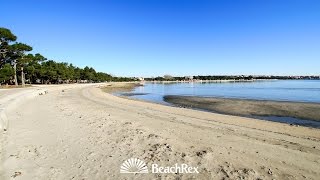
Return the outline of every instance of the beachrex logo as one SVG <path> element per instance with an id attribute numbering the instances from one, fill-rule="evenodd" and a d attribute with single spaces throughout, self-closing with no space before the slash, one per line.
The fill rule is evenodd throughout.
<path id="1" fill-rule="evenodd" d="M 167 166 L 165 167 L 159 166 L 156 164 L 152 164 L 152 173 L 199 173 L 198 168 L 199 167 L 193 167 L 189 166 L 186 164 L 180 164 L 180 165 L 176 163 L 174 166 Z"/>
<path id="2" fill-rule="evenodd" d="M 121 165 L 120 169 L 120 173 L 148 173 L 148 168 L 145 163 L 145 162 L 137 158 L 132 158 L 127 160 Z"/>
<path id="3" fill-rule="evenodd" d="M 160 166 L 157 164 L 152 164 L 151 167 L 151 173 L 199 173 L 198 167 L 192 167 L 187 164 L 177 164 L 177 163 L 173 166 Z M 137 158 L 132 158 L 127 160 L 121 165 L 120 169 L 120 173 L 148 173 L 148 168 L 145 162 Z"/>

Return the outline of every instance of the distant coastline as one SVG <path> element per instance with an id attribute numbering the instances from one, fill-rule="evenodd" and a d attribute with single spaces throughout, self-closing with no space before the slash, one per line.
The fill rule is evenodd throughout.
<path id="1" fill-rule="evenodd" d="M 220 83 L 237 82 L 247 82 L 264 81 L 274 81 L 279 79 L 255 79 L 247 80 L 243 79 L 235 80 L 237 79 L 220 80 L 199 80 L 195 79 L 193 80 L 152 80 L 146 81 L 144 82 L 157 83 L 187 83 L 191 82 L 208 83 Z"/>
<path id="2" fill-rule="evenodd" d="M 163 81 L 182 82 L 186 81 L 201 82 L 201 81 L 208 82 L 241 82 L 265 80 L 320 80 L 320 75 L 308 76 L 279 76 L 269 75 L 271 76 L 265 75 L 258 75 L 260 76 L 252 75 L 209 75 L 205 76 L 201 75 L 193 76 L 178 76 L 164 75 L 163 77 L 157 76 L 159 77 L 136 78 L 143 81 L 149 81 L 156 82 Z"/>

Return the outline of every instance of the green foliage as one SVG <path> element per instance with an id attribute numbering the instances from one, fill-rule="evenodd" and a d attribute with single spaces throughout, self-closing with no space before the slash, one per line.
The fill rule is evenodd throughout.
<path id="1" fill-rule="evenodd" d="M 64 62 L 58 62 L 51 60 L 47 60 L 45 57 L 38 53 L 33 55 L 34 54 L 26 54 L 27 52 L 32 51 L 32 47 L 26 44 L 22 43 L 14 43 L 17 38 L 9 29 L 4 28 L 0 28 L 0 84 L 7 83 L 13 83 L 9 80 L 13 79 L 14 74 L 14 70 L 10 65 L 17 65 L 16 71 L 19 76 L 18 79 L 23 79 L 21 74 L 25 74 L 25 78 L 27 82 L 32 83 L 58 84 L 61 83 L 74 83 L 81 82 L 79 83 L 92 82 L 119 81 L 131 81 L 134 79 L 128 78 L 121 78 L 113 77 L 106 73 L 100 72 L 96 72 L 96 70 L 91 67 L 80 68 L 68 63 Z"/>
<path id="2" fill-rule="evenodd" d="M 8 82 L 14 74 L 14 71 L 10 64 L 6 64 L 1 68 L 0 69 L 0 83 L 8 83 Z"/>
<path id="3" fill-rule="evenodd" d="M 50 60 L 48 61 L 44 61 L 40 63 L 31 63 L 27 66 L 26 70 L 27 74 L 26 77 L 33 83 L 52 83 L 56 84 L 61 83 L 65 83 L 86 82 L 99 82 L 112 81 L 116 79 L 108 74 L 100 72 L 96 72 L 93 68 L 87 67 L 83 69 L 64 62 L 61 63 Z"/>
<path id="4" fill-rule="evenodd" d="M 0 43 L 3 44 L 1 43 L 6 42 L 15 41 L 17 38 L 9 29 L 5 28 L 0 28 Z"/>
<path id="5" fill-rule="evenodd" d="M 16 43 L 14 44 L 9 46 L 8 49 L 8 53 L 10 57 L 11 60 L 17 60 L 19 65 L 23 65 L 28 62 L 33 60 L 34 56 L 31 54 L 25 55 L 26 52 L 31 51 L 32 51 L 32 47 L 28 45 L 21 43 Z"/>
<path id="6" fill-rule="evenodd" d="M 5 28 L 0 28 L 0 67 L 5 64 L 8 58 L 8 50 L 10 46 L 9 44 L 17 39 L 17 37 L 13 34 L 12 34 L 10 30 Z"/>

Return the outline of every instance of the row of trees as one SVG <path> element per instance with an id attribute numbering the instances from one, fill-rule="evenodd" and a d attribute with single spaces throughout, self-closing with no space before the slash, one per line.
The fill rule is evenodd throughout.
<path id="1" fill-rule="evenodd" d="M 244 80 L 263 79 L 267 79 L 265 80 L 272 79 L 286 80 L 299 79 L 310 79 L 319 80 L 320 78 L 320 76 L 255 76 L 251 75 L 247 76 L 242 75 L 236 76 L 230 76 L 232 75 L 226 76 L 215 76 L 211 75 L 203 76 L 197 75 L 199 76 L 190 76 L 174 77 L 169 75 L 165 75 L 162 77 L 157 77 L 145 78 L 146 81 L 180 81 L 199 80 Z"/>
<path id="2" fill-rule="evenodd" d="M 165 75 L 162 77 L 158 76 L 160 77 L 145 78 L 146 81 L 181 81 L 198 80 L 250 80 L 254 79 L 253 76 L 190 76 L 174 77 L 169 75 Z"/>
<path id="3" fill-rule="evenodd" d="M 131 78 L 114 77 L 109 74 L 101 72 L 97 72 L 91 67 L 80 68 L 68 63 L 49 60 L 40 54 L 33 54 L 29 53 L 33 48 L 27 44 L 16 42 L 17 38 L 9 29 L 5 28 L 0 28 L 0 84 L 14 84 L 18 87 L 18 82 L 21 82 L 21 86 L 25 86 L 26 81 L 28 83 L 57 84 L 62 83 L 91 82 L 118 81 L 131 81 Z"/>

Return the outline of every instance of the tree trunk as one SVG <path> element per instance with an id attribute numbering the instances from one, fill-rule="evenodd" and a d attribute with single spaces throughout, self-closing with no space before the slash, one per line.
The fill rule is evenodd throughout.
<path id="1" fill-rule="evenodd" d="M 16 69 L 17 71 L 16 67 L 17 65 L 15 60 L 14 62 L 14 76 L 15 86 L 18 86 L 17 76 Z"/>
<path id="2" fill-rule="evenodd" d="M 21 75 L 22 87 L 25 87 L 25 83 L 24 70 L 23 72 L 24 68 L 22 66 L 21 69 Z"/>

